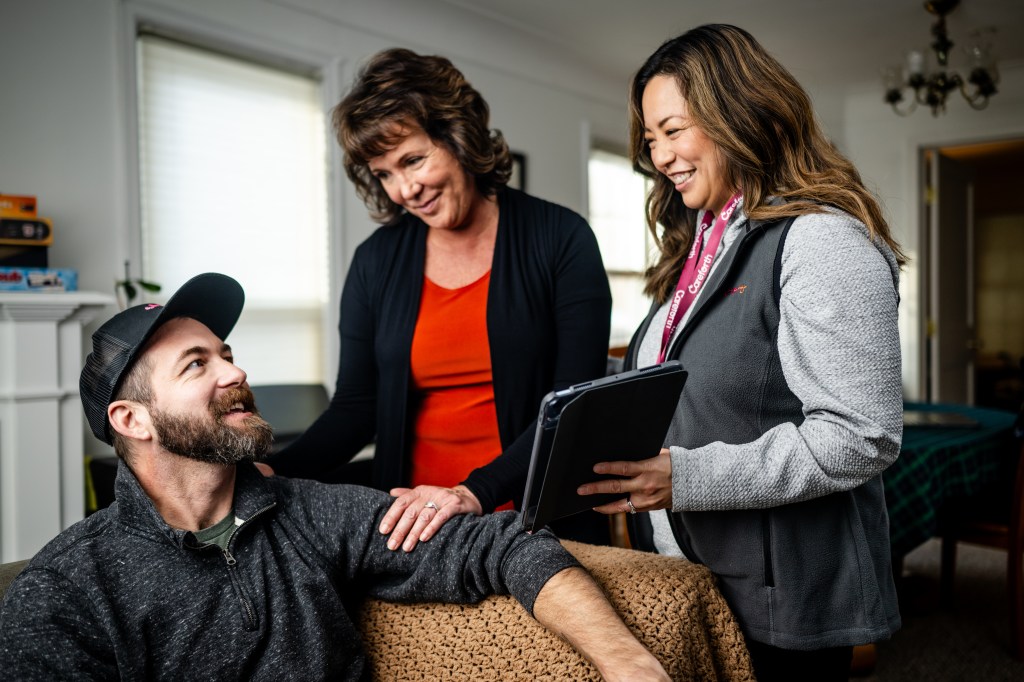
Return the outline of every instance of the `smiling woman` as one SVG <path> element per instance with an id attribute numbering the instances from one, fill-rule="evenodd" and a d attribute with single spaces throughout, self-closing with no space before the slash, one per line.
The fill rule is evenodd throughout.
<path id="1" fill-rule="evenodd" d="M 518 506 L 524 490 L 537 407 L 546 393 L 603 375 L 606 364 L 610 310 L 609 287 L 593 232 L 578 214 L 507 187 L 513 161 L 501 132 L 489 129 L 489 106 L 448 59 L 394 48 L 375 55 L 360 72 L 350 92 L 334 110 L 333 124 L 344 153 L 345 170 L 374 217 L 386 223 L 358 248 L 341 297 L 341 354 L 336 392 L 328 409 L 301 438 L 270 460 L 277 473 L 338 481 L 340 468 L 369 442 L 376 441 L 370 483 L 398 497 L 380 526 L 391 547 L 409 549 L 431 537 L 452 516 Z M 591 511 L 555 528 L 563 537 L 605 544 L 610 540 L 607 521 Z"/>
<path id="2" fill-rule="evenodd" d="M 474 282 L 490 270 L 493 253 L 494 235 L 498 222 L 498 207 L 495 197 L 487 197 L 475 189 L 473 180 L 447 148 L 434 142 L 423 130 L 415 126 L 402 126 L 393 132 L 398 142 L 394 147 L 370 160 L 368 167 L 391 201 L 422 221 L 429 229 L 425 276 L 432 282 L 446 289 L 457 289 Z"/>
<path id="3" fill-rule="evenodd" d="M 719 214 L 728 199 L 737 190 L 730 183 L 723 169 L 723 160 L 716 146 L 690 118 L 688 106 L 675 79 L 667 75 L 659 75 L 652 78 L 643 92 L 642 105 L 644 116 L 644 138 L 647 144 L 651 162 L 659 172 L 668 177 L 688 208 Z"/>
<path id="4" fill-rule="evenodd" d="M 899 453 L 902 405 L 897 314 L 899 267 L 903 259 L 875 200 L 864 187 L 856 170 L 822 134 L 804 88 L 749 33 L 731 25 L 706 25 L 663 43 L 640 67 L 630 89 L 631 154 L 634 167 L 650 179 L 647 226 L 658 247 L 657 262 L 646 273 L 646 289 L 656 302 L 633 338 L 625 358 L 626 370 L 678 359 L 689 374 L 660 454 L 647 460 L 598 462 L 594 472 L 619 477 L 582 486 L 581 494 L 614 493 L 621 498 L 596 508 L 606 514 L 630 513 L 634 546 L 688 558 L 711 568 L 743 629 L 758 681 L 791 680 L 796 669 L 812 680 L 847 680 L 853 646 L 888 638 L 901 625 L 892 572 L 881 474 Z"/>

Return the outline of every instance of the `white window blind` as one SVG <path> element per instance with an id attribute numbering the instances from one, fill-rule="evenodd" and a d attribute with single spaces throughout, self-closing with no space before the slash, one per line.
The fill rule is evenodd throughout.
<path id="1" fill-rule="evenodd" d="M 643 295 L 643 273 L 647 266 L 649 252 L 652 246 L 644 218 L 646 183 L 644 178 L 633 171 L 628 158 L 623 155 L 601 149 L 593 149 L 590 153 L 588 168 L 589 206 L 589 221 L 596 235 L 610 282 L 613 301 L 610 346 L 626 345 L 648 310 L 651 301 Z"/>
<path id="2" fill-rule="evenodd" d="M 143 277 L 161 283 L 167 296 L 193 275 L 208 271 L 224 272 L 238 280 L 246 291 L 246 309 L 230 338 L 237 360 L 253 384 L 319 382 L 323 380 L 322 318 L 327 295 L 327 169 L 324 120 L 319 83 L 313 79 L 144 34 L 138 38 L 138 93 Z"/>

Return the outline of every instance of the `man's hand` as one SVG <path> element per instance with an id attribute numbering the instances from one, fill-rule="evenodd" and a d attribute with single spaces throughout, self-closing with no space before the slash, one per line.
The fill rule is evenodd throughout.
<path id="1" fill-rule="evenodd" d="M 594 664 L 606 682 L 639 681 L 665 682 L 671 680 L 658 660 L 638 641 L 626 626 L 593 579 L 582 568 L 568 568 L 554 575 L 540 591 L 534 604 L 534 615 L 539 622 L 570 643 L 586 658 Z"/>
<path id="2" fill-rule="evenodd" d="M 672 467 L 669 449 L 662 449 L 658 456 L 637 462 L 623 461 L 597 463 L 592 470 L 596 473 L 623 477 L 598 481 L 580 486 L 576 492 L 580 495 L 603 493 L 622 494 L 623 499 L 594 508 L 595 511 L 606 514 L 614 514 L 622 512 L 649 511 L 672 508 Z"/>
<path id="3" fill-rule="evenodd" d="M 412 551 L 418 542 L 426 542 L 441 528 L 446 521 L 460 514 L 482 515 L 482 506 L 474 494 L 461 485 L 450 488 L 422 485 L 413 489 L 395 488 L 390 491 L 391 495 L 397 498 L 382 520 L 379 530 L 382 534 L 391 534 L 388 540 L 388 548 L 394 550 L 401 546 L 407 552 Z"/>

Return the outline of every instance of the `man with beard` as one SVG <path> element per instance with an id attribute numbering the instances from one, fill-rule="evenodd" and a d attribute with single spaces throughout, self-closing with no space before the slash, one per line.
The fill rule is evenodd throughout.
<path id="1" fill-rule="evenodd" d="M 261 475 L 253 463 L 270 449 L 271 428 L 257 413 L 244 371 L 235 365 L 226 338 L 241 312 L 244 296 L 237 281 L 210 272 L 188 281 L 165 306 L 143 305 L 119 313 L 96 331 L 81 379 L 81 397 L 92 432 L 113 445 L 120 459 L 114 504 L 66 530 L 42 549 L 10 586 L 0 614 L 0 668 L 7 680 L 83 679 L 365 679 L 370 674 L 346 601 L 359 593 L 401 601 L 475 602 L 492 593 L 511 593 L 545 625 L 574 644 L 609 679 L 668 679 L 658 662 L 636 641 L 590 578 L 551 535 L 520 533 L 515 513 L 457 517 L 414 551 L 390 550 L 378 528 L 393 499 L 380 491 Z"/>

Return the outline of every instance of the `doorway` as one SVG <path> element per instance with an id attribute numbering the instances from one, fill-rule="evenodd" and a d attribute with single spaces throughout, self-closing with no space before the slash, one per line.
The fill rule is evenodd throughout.
<path id="1" fill-rule="evenodd" d="M 1024 139 L 922 149 L 925 183 L 922 232 L 922 288 L 924 305 L 924 394 L 931 402 L 952 402 L 1018 410 L 1024 397 L 1024 184 Z"/>

